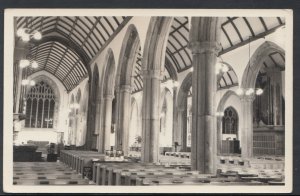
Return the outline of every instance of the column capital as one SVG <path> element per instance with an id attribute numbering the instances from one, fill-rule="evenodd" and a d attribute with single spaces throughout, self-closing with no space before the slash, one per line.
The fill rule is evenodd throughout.
<path id="1" fill-rule="evenodd" d="M 125 85 L 127 84 L 119 86 L 118 86 L 116 90 L 118 93 L 121 92 L 127 92 L 131 93 L 131 89 L 132 89 L 130 85 Z"/>
<path id="2" fill-rule="evenodd" d="M 217 56 L 220 50 L 221 50 L 221 46 L 218 42 L 214 41 L 194 41 L 189 43 L 188 42 L 188 47 L 194 55 L 195 54 L 199 54 L 207 52 L 211 52 L 216 54 Z"/>
<path id="3" fill-rule="evenodd" d="M 162 74 L 161 70 L 142 70 L 141 73 L 143 78 L 154 78 L 161 79 L 163 74 Z"/>

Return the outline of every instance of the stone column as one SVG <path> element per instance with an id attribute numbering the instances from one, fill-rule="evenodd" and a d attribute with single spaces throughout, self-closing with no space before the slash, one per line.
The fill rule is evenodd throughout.
<path id="1" fill-rule="evenodd" d="M 255 97 L 254 95 L 248 96 L 245 95 L 241 97 L 242 111 L 243 116 L 241 120 L 242 120 L 242 125 L 241 123 L 242 128 L 241 137 L 241 154 L 243 158 L 249 158 L 253 157 L 253 101 Z"/>
<path id="2" fill-rule="evenodd" d="M 103 121 L 102 126 L 103 134 L 101 134 L 99 132 L 99 137 L 101 141 L 100 145 L 99 146 L 99 150 L 97 150 L 101 153 L 105 153 L 105 150 L 110 150 L 110 138 L 111 130 L 112 112 L 112 105 L 113 95 L 105 95 L 105 97 L 103 99 Z M 102 135 L 102 137 L 100 136 Z"/>
<path id="3" fill-rule="evenodd" d="M 97 141 L 96 142 L 96 147 L 98 150 L 98 152 L 104 152 L 104 145 L 103 141 L 104 135 L 104 131 L 103 127 L 105 115 L 105 101 L 101 96 L 97 96 L 95 108 L 96 112 L 95 113 L 95 122 L 92 123 L 95 123 L 95 128 L 93 134 L 95 138 L 96 136 Z"/>
<path id="4" fill-rule="evenodd" d="M 177 87 L 173 87 L 173 124 L 172 137 L 172 141 L 173 151 L 175 151 L 175 145 L 174 147 L 175 142 L 178 142 L 178 120 L 177 122 L 178 117 L 177 106 L 176 108 L 177 103 L 176 99 L 177 95 Z"/>
<path id="5" fill-rule="evenodd" d="M 217 127 L 216 125 L 217 133 L 217 155 L 221 155 L 222 153 L 221 149 L 222 151 L 222 117 L 218 116 L 216 122 L 217 120 Z"/>
<path id="6" fill-rule="evenodd" d="M 142 74 L 143 74 L 143 95 L 142 118 L 142 158 L 142 162 L 157 162 L 159 153 L 159 142 L 160 120 L 160 113 L 159 109 L 160 97 L 160 92 L 161 74 L 160 70 L 144 70 Z"/>
<path id="7" fill-rule="evenodd" d="M 180 138 L 179 145 L 180 145 L 179 149 L 180 149 L 184 152 L 188 151 L 187 150 L 187 108 L 181 108 L 179 109 L 178 110 L 178 127 L 180 131 Z"/>
<path id="8" fill-rule="evenodd" d="M 14 113 L 22 113 L 23 111 L 24 102 L 23 98 L 25 97 L 25 87 L 21 85 L 22 79 L 24 79 L 26 71 L 27 68 L 23 68 L 19 67 L 19 64 L 20 60 L 25 59 L 28 52 L 28 47 L 25 42 L 19 41 L 16 44 L 15 42 L 14 55 L 14 65 L 13 63 L 14 69 L 14 74 L 18 74 L 17 81 L 16 79 L 16 84 L 14 84 L 14 90 L 15 88 L 14 95 Z"/>
<path id="9" fill-rule="evenodd" d="M 94 110 L 93 108 L 97 107 L 97 105 L 92 99 L 93 93 L 94 92 L 88 91 L 92 93 L 91 94 L 89 97 L 89 102 L 88 100 L 89 105 L 88 106 L 87 123 L 86 140 L 84 147 L 85 150 L 91 150 L 92 148 L 93 139 L 93 135 L 95 131 L 95 122 L 96 118 L 95 115 Z"/>
<path id="10" fill-rule="evenodd" d="M 192 98 L 192 102 L 193 106 L 192 111 L 192 131 L 191 156 L 192 170 L 196 170 L 206 174 L 212 174 L 216 173 L 216 141 L 215 108 L 216 80 L 215 67 L 218 51 L 220 50 L 219 39 L 219 18 L 215 17 L 202 17 L 198 18 L 192 18 L 192 26 L 189 46 L 193 55 L 193 60 L 192 64 L 193 66 L 192 87 L 193 91 Z"/>
<path id="11" fill-rule="evenodd" d="M 118 132 L 119 130 L 118 147 L 122 150 L 123 150 L 125 156 L 129 155 L 128 154 L 129 148 L 128 142 L 129 138 L 129 129 L 131 106 L 131 86 L 129 85 L 121 85 L 119 89 L 119 108 L 118 113 L 119 111 L 119 119 Z"/>

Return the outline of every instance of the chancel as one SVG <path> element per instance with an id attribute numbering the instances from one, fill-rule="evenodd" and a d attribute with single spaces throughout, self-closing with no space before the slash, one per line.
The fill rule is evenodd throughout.
<path id="1" fill-rule="evenodd" d="M 91 186 L 120 185 L 134 186 L 195 185 L 285 185 L 285 59 L 286 19 L 282 17 L 205 17 L 120 16 L 98 16 L 19 16 L 14 18 L 13 101 L 14 122 L 13 133 L 13 185 L 82 185 Z"/>

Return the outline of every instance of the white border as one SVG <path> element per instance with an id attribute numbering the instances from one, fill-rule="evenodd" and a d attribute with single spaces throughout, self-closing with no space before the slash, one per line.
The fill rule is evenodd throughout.
<path id="1" fill-rule="evenodd" d="M 3 192 L 26 193 L 30 192 L 35 193 L 124 193 L 128 192 L 133 193 L 223 193 L 288 193 L 292 191 L 292 172 L 293 164 L 292 160 L 293 150 L 293 141 L 292 137 L 293 125 L 293 55 L 293 10 L 263 10 L 229 9 L 225 10 L 219 9 L 134 9 L 6 9 L 4 15 L 4 80 L 3 129 Z M 285 72 L 286 74 L 285 81 L 286 104 L 285 147 L 285 186 L 191 186 L 174 186 L 170 187 L 166 186 L 147 187 L 109 186 L 27 186 L 13 185 L 13 166 L 12 162 L 13 146 L 13 136 L 12 131 L 13 123 L 13 62 L 14 40 L 14 25 L 13 16 L 96 16 L 100 14 L 103 16 L 200 16 L 249 16 L 257 17 L 278 16 L 285 17 L 286 23 L 286 43 L 285 48 L 286 68 Z"/>

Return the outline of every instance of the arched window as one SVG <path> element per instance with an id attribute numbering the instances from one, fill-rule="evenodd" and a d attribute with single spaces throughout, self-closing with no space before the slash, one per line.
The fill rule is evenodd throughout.
<path id="1" fill-rule="evenodd" d="M 222 122 L 222 133 L 225 134 L 237 134 L 238 126 L 238 116 L 236 110 L 232 107 L 228 107 L 224 112 L 224 114 Z"/>
<path id="2" fill-rule="evenodd" d="M 25 127 L 34 128 L 53 128 L 53 119 L 55 107 L 55 95 L 53 90 L 48 84 L 43 81 L 41 81 L 31 88 L 27 94 L 26 99 L 26 114 Z"/>

